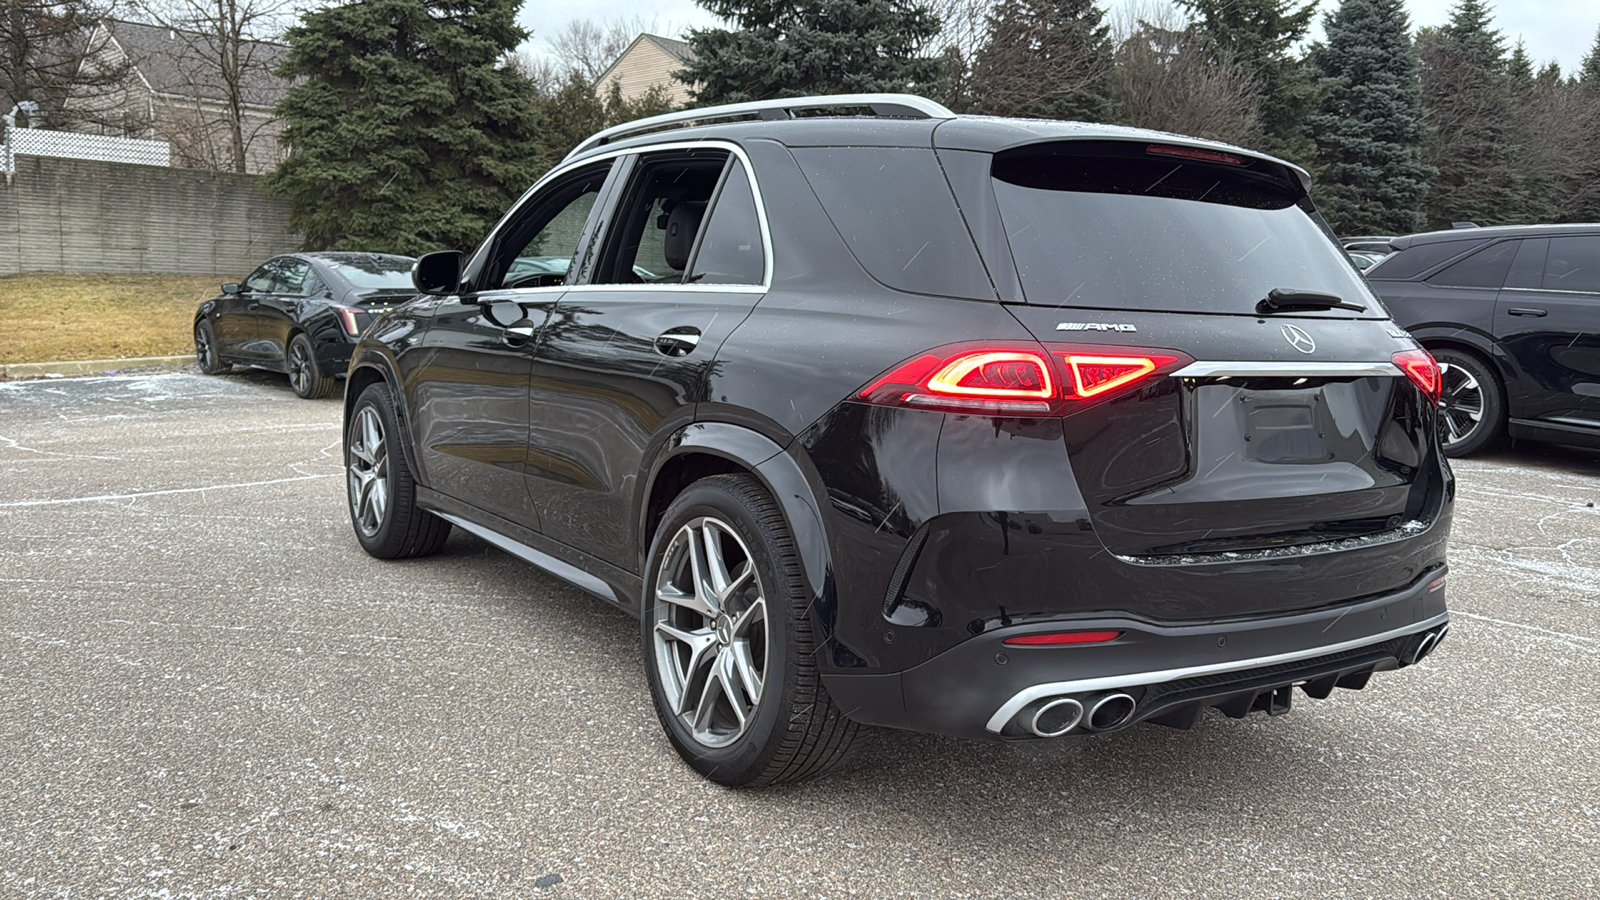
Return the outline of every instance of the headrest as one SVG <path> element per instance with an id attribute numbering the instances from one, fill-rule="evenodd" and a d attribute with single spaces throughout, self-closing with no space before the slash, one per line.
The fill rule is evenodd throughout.
<path id="1" fill-rule="evenodd" d="M 674 269 L 682 270 L 687 267 L 694 243 L 707 203 L 702 200 L 675 204 L 667 217 L 663 250 L 666 263 Z"/>

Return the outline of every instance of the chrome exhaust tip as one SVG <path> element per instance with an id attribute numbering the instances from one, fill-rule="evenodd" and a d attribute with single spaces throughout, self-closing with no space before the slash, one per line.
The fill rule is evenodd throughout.
<path id="1" fill-rule="evenodd" d="M 1078 700 L 1068 697 L 1060 697 L 1043 704 L 1026 718 L 1026 727 L 1029 732 L 1041 738 L 1052 738 L 1064 735 L 1080 724 L 1084 716 L 1083 706 Z"/>
<path id="2" fill-rule="evenodd" d="M 1438 633 L 1428 633 L 1422 640 L 1417 649 L 1413 662 L 1419 662 L 1428 655 L 1430 654 L 1437 644 L 1440 636 Z"/>
<path id="3" fill-rule="evenodd" d="M 1102 731 L 1120 727 L 1128 722 L 1134 715 L 1137 705 L 1135 700 L 1128 693 L 1114 692 L 1101 697 L 1092 704 L 1086 716 L 1086 727 L 1093 731 Z"/>

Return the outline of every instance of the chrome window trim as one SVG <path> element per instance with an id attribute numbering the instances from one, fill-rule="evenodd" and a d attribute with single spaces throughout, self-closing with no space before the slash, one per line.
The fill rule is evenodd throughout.
<path id="1" fill-rule="evenodd" d="M 1192 363 L 1172 373 L 1171 377 L 1192 378 L 1237 376 L 1246 377 L 1390 377 L 1404 374 L 1392 362 L 1325 362 L 1202 361 Z"/>
<path id="2" fill-rule="evenodd" d="M 774 268 L 773 243 L 763 195 L 751 161 L 743 149 L 731 141 L 713 140 L 679 141 L 639 147 L 622 148 L 588 156 L 579 161 L 562 163 L 542 177 L 520 197 L 496 226 L 482 246 L 487 246 L 497 239 L 506 221 L 546 184 L 565 175 L 593 164 L 617 159 L 626 156 L 638 156 L 663 151 L 694 149 L 724 150 L 740 160 L 755 201 L 763 248 L 764 273 L 760 284 L 725 284 L 705 285 L 683 284 L 632 284 L 566 285 L 520 289 L 486 288 L 479 293 L 494 291 L 540 291 L 561 290 L 579 292 L 603 290 L 643 290 L 657 292 L 738 293 L 764 293 L 770 290 Z"/>
<path id="3" fill-rule="evenodd" d="M 1036 685 L 1020 691 L 1000 707 L 988 721 L 985 728 L 996 734 L 1024 707 L 1038 699 L 1059 694 L 1072 694 L 1154 684 L 1211 674 L 1218 674 L 1283 664 L 1337 653 L 1383 642 L 1430 629 L 1448 621 L 1448 613 L 1440 613 L 1432 618 L 1376 635 L 1285 653 L 1212 664 Z"/>
<path id="4" fill-rule="evenodd" d="M 1504 287 L 1500 290 L 1533 293 L 1546 293 L 1568 295 L 1595 298 L 1600 298 L 1600 292 L 1590 291 L 1578 291 L 1559 289 L 1512 287 Z"/>

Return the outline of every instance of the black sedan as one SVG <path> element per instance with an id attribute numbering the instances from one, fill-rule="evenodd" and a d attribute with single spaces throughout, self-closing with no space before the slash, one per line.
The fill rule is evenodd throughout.
<path id="1" fill-rule="evenodd" d="M 224 283 L 221 295 L 203 302 L 198 309 L 193 329 L 197 360 L 202 372 L 218 375 L 236 363 L 286 373 L 297 396 L 310 399 L 328 396 L 345 376 L 352 348 L 370 322 L 395 304 L 416 296 L 409 276 L 414 259 L 406 256 L 352 252 L 318 252 L 280 256 L 263 263 L 242 283 Z"/>

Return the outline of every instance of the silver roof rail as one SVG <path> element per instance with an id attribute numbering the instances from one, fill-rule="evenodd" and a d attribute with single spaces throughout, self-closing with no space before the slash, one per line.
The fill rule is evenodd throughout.
<path id="1" fill-rule="evenodd" d="M 699 124 L 754 115 L 763 119 L 793 119 L 795 110 L 818 110 L 838 108 L 869 108 L 875 116 L 887 117 L 951 119 L 957 115 L 942 105 L 922 97 L 909 94 L 880 93 L 876 94 L 846 94 L 765 100 L 678 111 L 633 121 L 602 130 L 584 140 L 567 155 L 567 160 L 585 151 L 627 136 L 659 130 L 672 126 L 687 127 L 689 123 Z"/>

